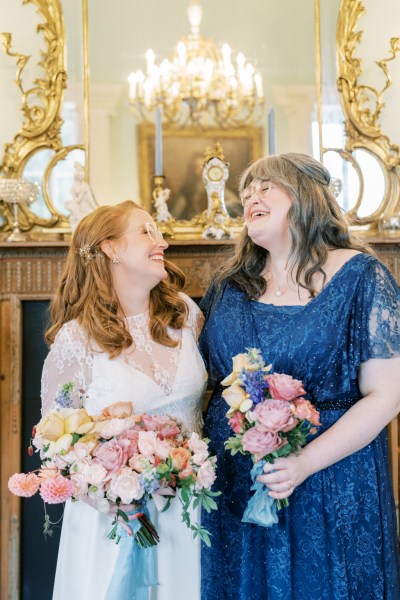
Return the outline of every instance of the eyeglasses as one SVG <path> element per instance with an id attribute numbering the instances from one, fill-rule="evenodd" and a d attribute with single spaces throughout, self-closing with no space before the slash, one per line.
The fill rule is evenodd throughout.
<path id="1" fill-rule="evenodd" d="M 258 194 L 260 198 L 265 198 L 268 194 L 272 188 L 272 185 L 270 181 L 259 181 L 259 182 L 252 184 L 246 188 L 243 192 L 241 196 L 241 203 L 243 207 L 247 206 L 251 200 L 254 194 Z"/>
<path id="2" fill-rule="evenodd" d="M 156 242 L 161 239 L 163 239 L 163 235 L 162 233 L 154 223 L 146 222 L 145 225 L 145 229 L 151 240 L 151 241 Z"/>

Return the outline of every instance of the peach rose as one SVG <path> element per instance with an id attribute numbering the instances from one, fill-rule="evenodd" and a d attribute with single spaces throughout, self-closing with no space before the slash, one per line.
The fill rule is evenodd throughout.
<path id="1" fill-rule="evenodd" d="M 293 379 L 293 377 L 285 374 L 274 373 L 274 374 L 265 376 L 268 383 L 270 393 L 273 399 L 290 401 L 307 393 L 306 392 L 303 387 L 302 381 Z"/>
<path id="2" fill-rule="evenodd" d="M 126 418 L 132 415 L 133 410 L 131 402 L 116 402 L 106 407 L 102 412 L 102 415 L 107 418 L 117 418 L 121 419 Z"/>
<path id="3" fill-rule="evenodd" d="M 191 454 L 188 449 L 180 447 L 181 448 L 172 448 L 170 452 L 170 456 L 172 460 L 172 464 L 174 469 L 181 471 L 186 468 Z"/>
<path id="4" fill-rule="evenodd" d="M 308 420 L 313 424 L 317 426 L 321 425 L 319 418 L 320 417 L 319 413 L 311 403 L 307 400 L 303 398 L 296 398 L 293 403 L 294 409 L 294 413 L 297 418 L 301 420 Z"/>

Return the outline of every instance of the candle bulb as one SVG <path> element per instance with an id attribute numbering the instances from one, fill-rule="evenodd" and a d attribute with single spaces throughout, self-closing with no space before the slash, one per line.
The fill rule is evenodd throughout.
<path id="1" fill-rule="evenodd" d="M 268 114 L 268 149 L 269 155 L 273 155 L 276 153 L 275 134 L 275 118 L 274 109 L 270 109 L 269 113 Z"/>
<path id="2" fill-rule="evenodd" d="M 156 110 L 155 131 L 155 175 L 163 175 L 162 158 L 162 123 L 161 108 L 157 106 Z"/>

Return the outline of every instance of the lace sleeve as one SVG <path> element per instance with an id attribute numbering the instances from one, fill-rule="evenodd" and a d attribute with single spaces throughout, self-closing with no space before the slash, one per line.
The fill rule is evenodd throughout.
<path id="1" fill-rule="evenodd" d="M 187 326 L 191 328 L 197 342 L 204 323 L 204 317 L 202 312 L 194 301 L 190 297 L 185 294 L 181 293 L 182 298 L 184 299 L 188 307 L 188 313 Z"/>
<path id="2" fill-rule="evenodd" d="M 362 304 L 358 306 L 361 323 L 361 344 L 360 358 L 363 363 L 371 358 L 392 358 L 400 355 L 400 290 L 391 274 L 386 267 L 377 261 L 373 261 L 366 277 L 360 299 Z"/>
<path id="3" fill-rule="evenodd" d="M 70 321 L 63 326 L 58 333 L 50 349 L 50 351 L 45 361 L 42 373 L 41 391 L 42 407 L 42 414 L 46 413 L 52 407 L 59 387 L 70 382 L 74 382 L 74 387 L 72 395 L 75 407 L 79 405 L 80 391 L 86 389 L 91 380 L 91 373 L 93 361 L 93 353 L 90 348 L 86 335 L 76 321 Z"/>

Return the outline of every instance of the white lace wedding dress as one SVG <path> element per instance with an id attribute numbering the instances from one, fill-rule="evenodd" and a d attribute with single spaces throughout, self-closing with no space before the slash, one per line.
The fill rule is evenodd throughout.
<path id="1" fill-rule="evenodd" d="M 74 381 L 77 401 L 79 390 L 85 390 L 84 405 L 90 414 L 99 414 L 106 406 L 118 401 L 132 401 L 135 413 L 145 412 L 169 415 L 179 418 L 190 431 L 200 431 L 202 425 L 201 404 L 206 382 L 206 372 L 197 348 L 197 331 L 201 312 L 191 299 L 183 295 L 189 307 L 189 319 L 183 331 L 169 330 L 170 335 L 180 341 L 176 348 L 168 348 L 153 341 L 149 335 L 149 313 L 127 318 L 127 324 L 135 343 L 135 348 L 114 359 L 110 359 L 105 353 L 93 351 L 81 327 L 73 320 L 61 328 L 45 362 L 42 379 L 42 412 L 46 412 L 52 405 L 59 385 Z M 106 537 L 111 528 L 111 517 L 100 513 L 83 501 L 67 502 L 63 522 L 57 566 L 53 600 L 103 600 L 119 553 L 119 547 Z M 149 588 L 149 600 L 200 600 L 200 543 L 192 539 L 192 534 L 181 521 L 180 503 L 176 499 L 166 513 L 158 513 L 153 506 L 149 509 L 161 539 L 156 549 L 157 561 L 158 586 Z"/>

